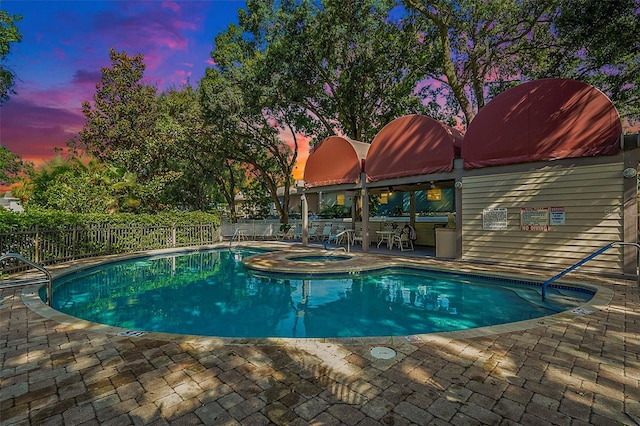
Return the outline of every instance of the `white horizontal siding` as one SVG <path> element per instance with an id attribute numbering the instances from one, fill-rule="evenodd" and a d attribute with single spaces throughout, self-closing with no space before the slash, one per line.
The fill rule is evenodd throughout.
<path id="1" fill-rule="evenodd" d="M 463 178 L 462 209 L 462 256 L 463 260 L 489 261 L 529 266 L 538 266 L 563 269 L 573 264 L 609 243 L 623 240 L 623 225 L 622 214 L 623 192 L 622 162 L 613 164 L 569 167 L 551 167 L 534 171 Z M 548 232 L 520 230 L 520 209 L 525 207 L 564 207 L 566 212 L 566 225 L 551 225 Z M 622 273 L 623 258 L 621 248 L 612 248 L 581 267 L 582 270 Z M 488 208 L 507 208 L 507 230 L 496 231 L 482 230 L 482 211 Z"/>

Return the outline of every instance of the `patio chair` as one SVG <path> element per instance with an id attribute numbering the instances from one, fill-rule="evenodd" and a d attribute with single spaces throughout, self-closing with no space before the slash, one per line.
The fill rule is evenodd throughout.
<path id="1" fill-rule="evenodd" d="M 363 235 L 362 230 L 356 230 L 353 235 L 352 240 L 352 244 L 358 244 L 362 245 L 363 241 Z"/>
<path id="2" fill-rule="evenodd" d="M 414 250 L 413 242 L 411 238 L 411 230 L 409 226 L 406 226 L 402 228 L 397 228 L 393 236 L 390 244 L 390 248 L 394 248 L 393 247 L 396 243 L 401 250 L 401 251 L 408 250 Z"/>
<path id="3" fill-rule="evenodd" d="M 302 237 L 302 225 L 300 224 L 296 224 L 293 231 L 293 239 L 301 239 Z"/>
<path id="4" fill-rule="evenodd" d="M 280 228 L 276 235 L 278 239 L 282 240 L 294 238 L 294 230 L 295 226 L 293 225 L 280 225 Z"/>
<path id="5" fill-rule="evenodd" d="M 336 241 L 337 244 L 344 244 L 348 238 L 348 234 L 346 233 L 344 233 L 337 238 Z M 338 226 L 335 232 L 337 234 L 336 235 L 341 233 L 346 230 L 344 226 Z"/>
<path id="6" fill-rule="evenodd" d="M 319 228 L 319 227 L 315 225 L 311 227 L 310 226 L 308 234 L 309 240 L 312 240 L 317 239 L 317 236 Z"/>
<path id="7" fill-rule="evenodd" d="M 323 241 L 327 239 L 331 236 L 332 226 L 331 224 L 326 224 L 323 229 L 321 233 L 318 237 L 319 242 L 320 241 Z"/>

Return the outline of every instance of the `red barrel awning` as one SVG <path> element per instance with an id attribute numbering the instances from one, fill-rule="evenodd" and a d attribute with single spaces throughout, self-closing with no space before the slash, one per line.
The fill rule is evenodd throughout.
<path id="1" fill-rule="evenodd" d="M 470 124 L 462 145 L 462 154 L 465 169 L 529 162 L 611 154 L 619 153 L 622 128 L 619 115 L 614 105 L 600 90 L 582 82 L 565 79 L 543 79 L 522 84 L 503 92 L 482 108 Z"/>
<path id="2" fill-rule="evenodd" d="M 454 158 L 462 140 L 460 132 L 429 117 L 421 115 L 407 115 L 396 119 L 388 124 L 377 134 L 372 143 L 366 159 L 366 168 L 367 181 L 373 182 L 385 179 L 420 175 L 439 172 L 447 172 L 452 170 Z"/>
<path id="3" fill-rule="evenodd" d="M 362 160 L 365 158 L 370 145 L 365 143 L 351 140 L 349 138 L 336 136 L 326 138 L 316 145 L 310 153 L 305 166 L 304 175 L 305 186 L 310 187 L 326 186 L 330 185 L 356 183 L 359 181 L 362 170 Z"/>

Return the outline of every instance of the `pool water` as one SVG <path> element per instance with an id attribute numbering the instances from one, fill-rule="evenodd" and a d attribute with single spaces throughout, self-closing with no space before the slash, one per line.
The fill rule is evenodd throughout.
<path id="1" fill-rule="evenodd" d="M 540 303 L 540 286 L 492 282 L 487 279 L 452 274 L 399 269 L 364 274 L 315 276 L 305 279 L 298 275 L 274 275 L 251 271 L 242 265 L 242 258 L 259 252 L 245 249 L 239 251 L 217 250 L 175 254 L 121 261 L 79 271 L 54 281 L 53 308 L 84 320 L 135 330 L 240 338 L 275 337 L 335 337 L 398 336 L 458 330 L 538 318 L 581 305 L 594 295 L 584 290 L 549 289 L 547 304 Z"/>

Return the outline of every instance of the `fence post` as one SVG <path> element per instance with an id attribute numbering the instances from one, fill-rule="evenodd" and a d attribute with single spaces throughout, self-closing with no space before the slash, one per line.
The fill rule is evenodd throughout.
<path id="1" fill-rule="evenodd" d="M 177 232 L 176 231 L 176 227 L 175 223 L 173 224 L 172 225 L 172 248 L 175 248 L 176 246 L 176 236 Z"/>
<path id="2" fill-rule="evenodd" d="M 78 226 L 77 224 L 73 226 L 72 241 L 72 251 L 71 255 L 73 259 L 77 259 L 77 248 Z"/>
<path id="3" fill-rule="evenodd" d="M 34 256 L 35 260 L 34 258 L 35 263 L 39 263 L 39 226 L 37 223 L 35 226 L 35 231 L 34 249 L 35 251 Z"/>

